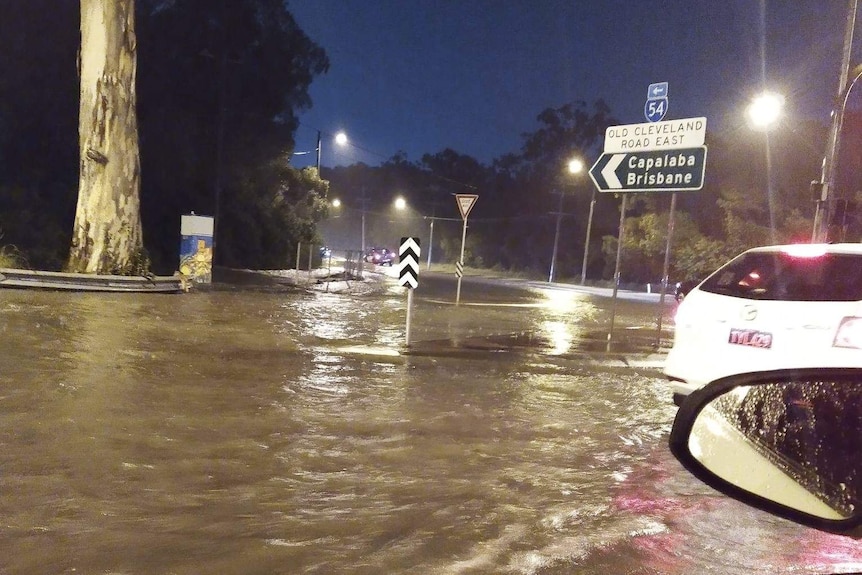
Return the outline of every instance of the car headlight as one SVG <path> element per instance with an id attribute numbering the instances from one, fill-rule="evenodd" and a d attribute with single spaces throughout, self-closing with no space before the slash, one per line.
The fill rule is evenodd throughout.
<path id="1" fill-rule="evenodd" d="M 851 348 L 862 349 L 862 318 L 858 317 L 844 317 L 837 330 L 833 343 L 833 347 Z"/>

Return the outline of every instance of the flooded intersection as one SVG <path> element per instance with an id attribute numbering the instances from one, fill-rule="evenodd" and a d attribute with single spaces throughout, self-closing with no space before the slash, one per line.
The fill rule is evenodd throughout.
<path id="1" fill-rule="evenodd" d="M 602 306 L 586 297 L 548 306 L 535 293 L 518 302 L 517 313 L 508 305 L 453 306 L 434 297 L 420 298 L 414 311 L 416 341 L 454 341 L 500 334 L 540 333 L 544 348 L 528 354 L 479 349 L 473 353 L 359 354 L 348 350 L 358 344 L 380 350 L 403 350 L 405 301 L 399 290 L 358 297 L 331 294 L 216 291 L 179 296 L 70 294 L 8 290 L 0 294 L 0 573 L 235 573 L 239 574 L 420 573 L 715 573 L 788 572 L 813 572 L 821 556 L 834 561 L 836 547 L 850 561 L 862 556 L 851 540 L 814 534 L 726 500 L 686 475 L 667 452 L 666 440 L 675 409 L 659 371 L 592 362 L 569 352 L 582 333 L 602 327 Z"/>

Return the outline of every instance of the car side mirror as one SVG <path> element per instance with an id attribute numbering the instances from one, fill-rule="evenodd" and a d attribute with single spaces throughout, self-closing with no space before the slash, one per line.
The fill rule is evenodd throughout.
<path id="1" fill-rule="evenodd" d="M 862 369 L 819 368 L 775 371 L 729 377 L 715 381 L 691 394 L 679 409 L 670 436 L 670 450 L 688 471 L 718 491 L 753 506 L 801 524 L 829 531 L 862 535 L 862 444 Z"/>

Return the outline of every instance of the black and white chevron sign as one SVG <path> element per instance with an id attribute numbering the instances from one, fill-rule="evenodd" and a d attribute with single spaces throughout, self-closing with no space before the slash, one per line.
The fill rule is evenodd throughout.
<path id="1" fill-rule="evenodd" d="M 420 254 L 420 242 L 419 238 L 409 237 L 402 237 L 399 249 L 399 285 L 410 288 L 414 288 L 418 287 L 419 260 Z"/>

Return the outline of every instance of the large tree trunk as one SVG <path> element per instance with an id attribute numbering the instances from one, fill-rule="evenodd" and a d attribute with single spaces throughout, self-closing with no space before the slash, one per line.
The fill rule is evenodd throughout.
<path id="1" fill-rule="evenodd" d="M 80 103 L 79 127 L 80 171 L 79 193 L 68 268 L 70 272 L 132 275 L 147 272 L 148 263 L 143 255 L 143 246 L 139 196 L 140 182 L 140 166 L 136 109 L 136 39 L 134 29 L 134 0 L 81 0 Z"/>

